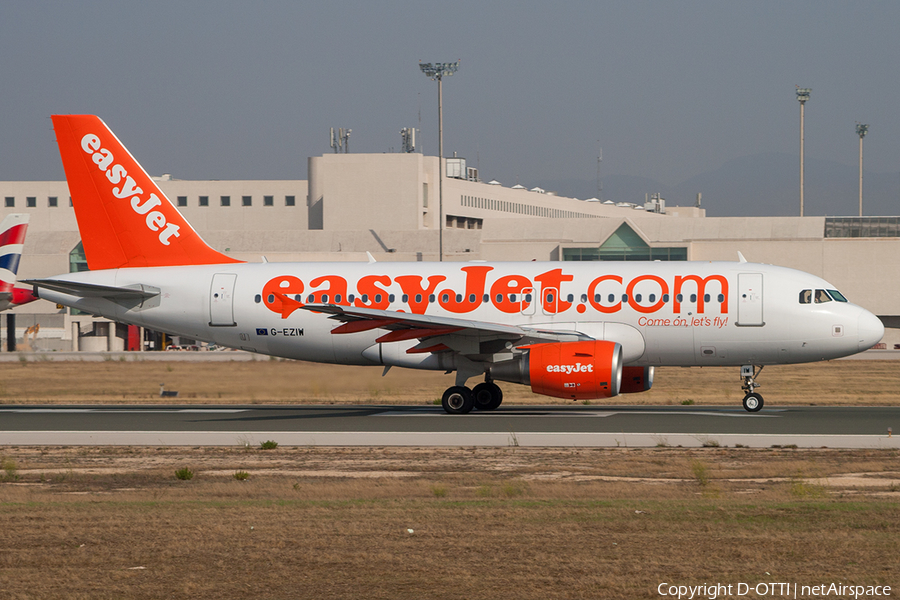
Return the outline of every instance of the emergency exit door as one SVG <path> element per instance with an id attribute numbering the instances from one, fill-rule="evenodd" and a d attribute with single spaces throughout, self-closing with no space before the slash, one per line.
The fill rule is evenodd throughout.
<path id="1" fill-rule="evenodd" d="M 218 273 L 213 276 L 210 293 L 210 326 L 237 326 L 234 320 L 233 303 L 233 298 L 236 279 L 236 274 Z"/>
<path id="2" fill-rule="evenodd" d="M 764 326 L 763 299 L 763 273 L 739 273 L 738 278 L 738 297 L 737 326 Z"/>

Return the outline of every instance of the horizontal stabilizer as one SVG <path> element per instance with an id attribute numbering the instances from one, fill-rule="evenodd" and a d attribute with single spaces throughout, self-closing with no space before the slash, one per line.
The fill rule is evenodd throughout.
<path id="1" fill-rule="evenodd" d="M 112 300 L 144 300 L 159 295 L 160 289 L 138 284 L 133 286 L 121 287 L 106 286 L 79 282 L 74 282 L 51 279 L 29 279 L 21 282 L 40 288 L 44 288 L 69 295 L 81 297 L 105 298 Z"/>

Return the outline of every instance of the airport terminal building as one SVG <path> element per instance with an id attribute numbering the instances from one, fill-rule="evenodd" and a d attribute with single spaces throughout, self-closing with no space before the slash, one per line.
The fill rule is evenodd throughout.
<path id="1" fill-rule="evenodd" d="M 618 261 L 664 260 L 737 261 L 739 251 L 749 261 L 796 268 L 827 279 L 849 299 L 880 316 L 888 328 L 900 325 L 900 217 L 706 217 L 703 208 L 667 206 L 659 197 L 639 204 L 563 197 L 542 189 L 480 181 L 476 169 L 468 168 L 463 158 L 445 158 L 445 177 L 439 180 L 438 158 L 415 153 L 380 154 L 329 154 L 308 158 L 308 180 L 188 181 L 165 175 L 157 179 L 160 187 L 211 247 L 245 261 L 367 261 L 369 252 L 377 261 L 435 261 L 441 258 L 451 261 Z M 66 181 L 0 182 L 3 214 L 30 213 L 30 222 L 19 271 L 19 279 L 46 277 L 87 268 Z M 135 348 L 135 333 L 122 324 L 112 328 L 107 321 L 41 301 L 15 308 L 18 343 L 39 350 L 98 350 Z M 169 341 L 148 332 L 143 338 L 157 348 Z M 884 338 L 888 348 L 894 347 L 891 331 Z"/>

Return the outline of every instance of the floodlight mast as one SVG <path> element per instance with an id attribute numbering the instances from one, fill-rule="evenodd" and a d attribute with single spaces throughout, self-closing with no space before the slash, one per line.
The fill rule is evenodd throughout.
<path id="1" fill-rule="evenodd" d="M 451 76 L 456 73 L 459 67 L 460 61 L 449 63 L 419 63 L 420 70 L 427 76 L 433 80 L 437 80 L 438 84 L 438 110 L 439 132 L 439 244 L 439 261 L 443 261 L 443 231 L 445 224 L 445 218 L 443 212 L 442 196 L 443 164 L 442 125 L 442 78 L 445 76 Z"/>
<path id="2" fill-rule="evenodd" d="M 800 103 L 800 217 L 804 216 L 804 137 L 805 103 L 809 100 L 811 88 L 800 88 L 796 85 L 796 95 L 797 99 Z"/>
<path id="3" fill-rule="evenodd" d="M 856 132 L 859 137 L 859 216 L 863 217 L 863 139 L 867 133 L 869 125 L 867 124 L 856 123 Z"/>

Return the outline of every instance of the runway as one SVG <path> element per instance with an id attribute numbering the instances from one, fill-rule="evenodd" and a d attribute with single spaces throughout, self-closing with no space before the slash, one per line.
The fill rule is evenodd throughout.
<path id="1" fill-rule="evenodd" d="M 891 435 L 900 424 L 900 407 L 771 407 L 751 415 L 739 407 L 518 406 L 460 416 L 446 415 L 439 406 L 383 406 L 337 405 L 315 406 L 103 406 L 19 406 L 0 409 L 0 445 L 223 445 L 256 445 L 268 439 L 287 446 L 529 446 L 562 447 L 744 446 L 757 447 L 784 446 L 846 448 L 900 448 L 900 436 Z"/>

